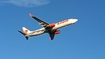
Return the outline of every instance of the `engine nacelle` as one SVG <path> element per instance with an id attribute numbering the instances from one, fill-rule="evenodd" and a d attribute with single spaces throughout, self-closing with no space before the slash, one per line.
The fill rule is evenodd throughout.
<path id="1" fill-rule="evenodd" d="M 49 24 L 50 29 L 51 28 L 55 27 L 55 24 Z"/>
<path id="2" fill-rule="evenodd" d="M 55 34 L 60 34 L 60 30 L 56 30 Z"/>

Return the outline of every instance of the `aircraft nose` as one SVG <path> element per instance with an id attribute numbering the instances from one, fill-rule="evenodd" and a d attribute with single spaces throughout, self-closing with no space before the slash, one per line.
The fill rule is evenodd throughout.
<path id="1" fill-rule="evenodd" d="M 72 23 L 76 23 L 78 20 L 79 19 L 71 19 Z"/>
<path id="2" fill-rule="evenodd" d="M 74 19 L 74 23 L 78 21 L 78 19 Z"/>

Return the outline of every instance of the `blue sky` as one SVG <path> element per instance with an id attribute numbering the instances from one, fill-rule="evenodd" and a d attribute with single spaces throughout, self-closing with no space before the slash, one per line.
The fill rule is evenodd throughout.
<path id="1" fill-rule="evenodd" d="M 58 0 L 17 0 L 0 0 L 0 28 L 1 26 L 0 31 L 1 31 L 0 36 L 1 34 L 0 43 L 0 59 L 105 59 L 105 1 L 103 0 Z M 70 18 L 76 18 L 79 20 L 76 24 L 60 29 L 61 33 L 61 34 L 55 36 L 55 39 L 52 41 L 49 40 L 49 36 L 48 34 L 44 34 L 39 36 L 29 38 L 28 42 L 24 37 L 24 36 L 17 32 L 17 30 L 22 30 L 20 29 L 24 26 L 31 30 L 33 30 L 41 28 L 41 26 L 34 20 L 29 16 L 29 13 L 31 13 L 43 20 L 49 23 L 53 23 L 57 22 Z"/>

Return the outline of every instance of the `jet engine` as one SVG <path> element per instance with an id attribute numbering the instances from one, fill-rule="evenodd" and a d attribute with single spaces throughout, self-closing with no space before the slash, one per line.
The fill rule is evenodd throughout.
<path id="1" fill-rule="evenodd" d="M 51 28 L 55 27 L 55 24 L 49 24 L 50 29 Z"/>
<path id="2" fill-rule="evenodd" d="M 56 34 L 60 34 L 60 30 L 56 30 L 55 33 Z"/>

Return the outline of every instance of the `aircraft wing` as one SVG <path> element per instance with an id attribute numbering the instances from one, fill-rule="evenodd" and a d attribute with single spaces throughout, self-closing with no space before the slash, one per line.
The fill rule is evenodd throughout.
<path id="1" fill-rule="evenodd" d="M 55 33 L 53 32 L 51 32 L 51 28 L 47 27 L 49 24 L 36 17 L 31 14 L 29 15 L 38 22 L 39 22 L 39 24 L 43 26 L 46 30 L 48 30 L 49 35 L 51 40 L 53 40 L 55 35 Z"/>
<path id="2" fill-rule="evenodd" d="M 49 26 L 49 24 L 36 17 L 31 14 L 29 15 L 34 19 L 39 22 L 39 24 L 43 26 L 45 28 L 48 24 Z"/>

